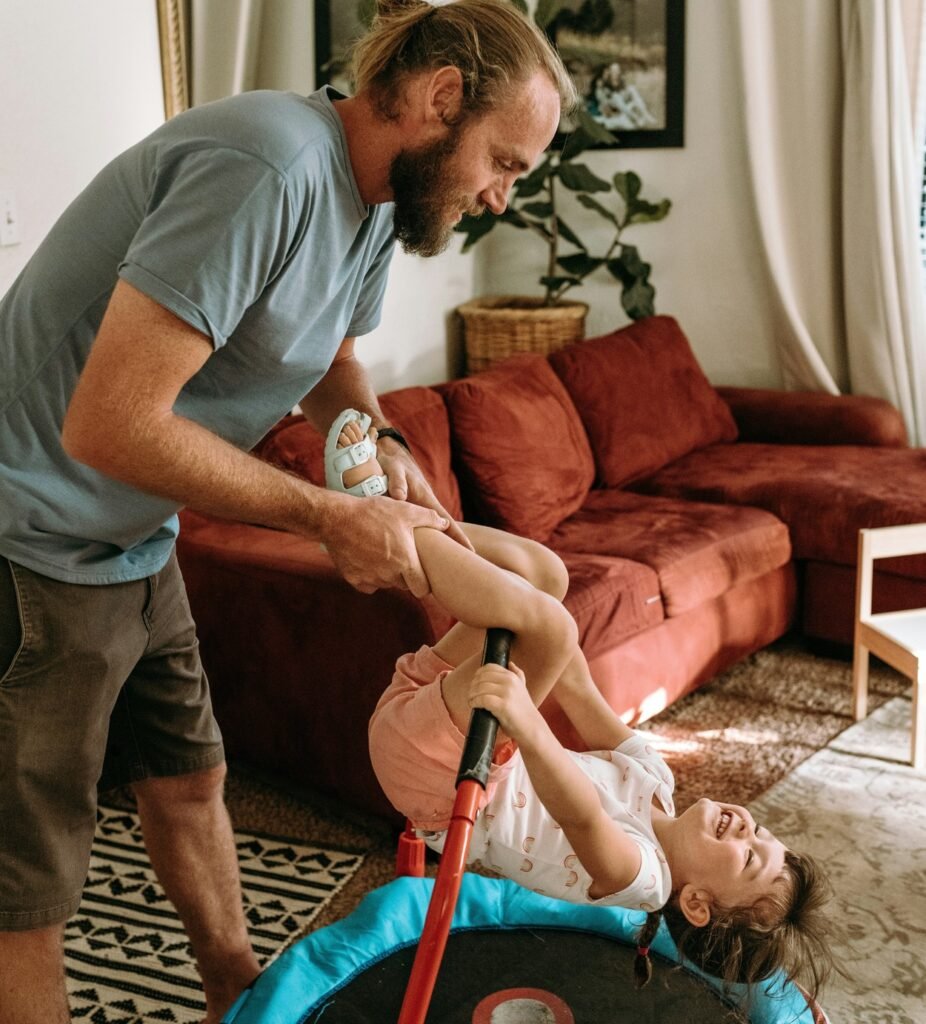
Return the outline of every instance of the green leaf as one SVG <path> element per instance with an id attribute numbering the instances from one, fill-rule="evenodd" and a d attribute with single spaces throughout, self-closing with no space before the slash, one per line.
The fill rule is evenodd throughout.
<path id="1" fill-rule="evenodd" d="M 654 315 L 655 288 L 644 280 L 637 280 L 630 286 L 622 289 L 621 304 L 625 311 L 632 320 L 637 320 Z"/>
<path id="2" fill-rule="evenodd" d="M 529 202 L 520 207 L 521 211 L 535 217 L 544 219 L 552 216 L 553 212 L 553 205 L 549 202 L 539 201 L 541 202 Z"/>
<path id="3" fill-rule="evenodd" d="M 558 276 L 544 276 L 539 279 L 539 283 L 548 288 L 557 289 L 563 285 L 567 284 L 576 285 L 581 283 L 580 279 L 572 277 Z"/>
<path id="4" fill-rule="evenodd" d="M 670 199 L 664 199 L 657 204 L 642 200 L 636 199 L 628 206 L 628 218 L 627 223 L 659 222 L 666 217 L 671 207 Z"/>
<path id="5" fill-rule="evenodd" d="M 477 217 L 465 215 L 459 223 L 454 226 L 454 231 L 467 234 L 461 251 L 465 253 L 469 251 L 475 243 L 491 231 L 500 219 L 487 213 Z"/>
<path id="6" fill-rule="evenodd" d="M 540 28 L 544 29 L 554 20 L 561 10 L 569 6 L 568 0 L 538 0 L 534 15 L 534 19 L 536 23 Z"/>
<path id="7" fill-rule="evenodd" d="M 596 176 L 588 167 L 582 164 L 562 163 L 557 170 L 557 174 L 564 185 L 573 191 L 592 192 L 610 191 L 611 187 L 609 183 Z"/>
<path id="8" fill-rule="evenodd" d="M 526 0 L 511 0 L 512 4 L 524 15 L 528 15 L 528 9 L 527 5 Z"/>
<path id="9" fill-rule="evenodd" d="M 637 174 L 631 170 L 627 172 L 619 172 L 614 175 L 613 181 L 616 189 L 628 205 L 632 204 L 638 196 L 642 186 L 641 180 Z"/>
<path id="10" fill-rule="evenodd" d="M 609 130 L 592 116 L 585 107 L 581 107 L 577 112 L 576 116 L 581 129 L 589 136 L 594 143 L 608 144 L 612 145 L 618 141 L 618 137 Z"/>
<path id="11" fill-rule="evenodd" d="M 548 178 L 553 169 L 553 161 L 551 156 L 547 156 L 545 160 L 536 168 L 528 174 L 516 180 L 513 190 L 514 195 L 520 198 L 527 198 L 537 194 L 547 186 Z"/>
<path id="12" fill-rule="evenodd" d="M 608 261 L 608 268 L 612 275 L 626 283 L 642 278 L 646 278 L 651 270 L 651 266 L 642 260 L 636 247 L 631 245 L 622 245 L 619 256 Z"/>
<path id="13" fill-rule="evenodd" d="M 622 285 L 621 304 L 628 316 L 635 320 L 654 314 L 655 288 L 647 281 L 652 267 L 642 260 L 635 246 L 621 246 L 620 256 L 607 262 L 607 269 Z"/>
<path id="14" fill-rule="evenodd" d="M 585 251 L 586 247 L 579 237 L 560 217 L 556 217 L 558 235 Z"/>
<path id="15" fill-rule="evenodd" d="M 585 193 L 580 193 L 576 198 L 580 204 L 589 209 L 594 210 L 609 221 L 616 227 L 620 227 L 616 216 L 595 199 Z"/>
<path id="16" fill-rule="evenodd" d="M 598 269 L 605 261 L 601 258 L 594 258 L 583 252 L 560 257 L 556 262 L 569 274 L 581 279 Z"/>

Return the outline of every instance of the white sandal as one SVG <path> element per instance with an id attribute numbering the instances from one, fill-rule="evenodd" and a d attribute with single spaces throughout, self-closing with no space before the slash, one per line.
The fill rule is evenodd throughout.
<path id="1" fill-rule="evenodd" d="M 352 486 L 346 486 L 343 481 L 343 474 L 351 469 L 361 466 L 378 456 L 375 444 L 368 435 L 371 419 L 370 415 L 346 408 L 335 420 L 328 433 L 325 446 L 325 466 L 326 484 L 328 488 L 359 497 L 373 497 L 387 493 L 388 481 L 385 474 L 372 475 Z M 358 422 L 364 436 L 361 441 L 344 447 L 338 447 L 338 438 L 344 426 L 353 421 Z"/>

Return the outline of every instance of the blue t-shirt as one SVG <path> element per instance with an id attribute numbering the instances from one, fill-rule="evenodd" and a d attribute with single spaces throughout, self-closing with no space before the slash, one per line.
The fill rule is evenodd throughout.
<path id="1" fill-rule="evenodd" d="M 168 558 L 177 533 L 177 504 L 123 485 L 71 459 L 61 447 L 61 429 L 67 407 L 118 276 L 211 338 L 215 351 L 181 392 L 174 410 L 242 449 L 250 449 L 327 371 L 344 337 L 366 334 L 378 324 L 394 239 L 391 204 L 368 207 L 361 199 L 351 168 L 342 125 L 327 87 L 308 97 L 269 91 L 249 92 L 179 114 L 109 164 L 63 214 L 0 304 L 0 554 L 45 575 L 68 582 L 100 584 L 136 579 L 158 571 Z"/>

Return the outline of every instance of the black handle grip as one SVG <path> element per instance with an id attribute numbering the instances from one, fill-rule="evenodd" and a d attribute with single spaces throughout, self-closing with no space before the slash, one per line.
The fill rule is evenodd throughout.
<path id="1" fill-rule="evenodd" d="M 463 780 L 475 780 L 485 789 L 498 729 L 498 720 L 485 709 L 478 708 L 473 710 L 456 782 L 458 786 Z M 513 633 L 504 629 L 487 629 L 482 664 L 496 664 L 507 668 Z"/>

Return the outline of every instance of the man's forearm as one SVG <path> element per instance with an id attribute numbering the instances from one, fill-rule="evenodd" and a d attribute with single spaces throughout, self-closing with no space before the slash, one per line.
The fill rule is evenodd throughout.
<path id="1" fill-rule="evenodd" d="M 352 354 L 335 360 L 323 378 L 299 404 L 307 419 L 324 436 L 338 415 L 346 408 L 353 408 L 370 414 L 374 426 L 386 424 L 375 391 L 364 366 Z"/>
<path id="2" fill-rule="evenodd" d="M 137 414 L 126 419 L 117 442 L 105 447 L 82 450 L 79 441 L 69 445 L 70 454 L 98 471 L 138 489 L 165 498 L 204 513 L 291 531 L 318 539 L 324 531 L 326 520 L 336 513 L 343 496 L 318 487 L 274 467 L 238 449 L 200 425 L 172 414 L 143 416 Z"/>

